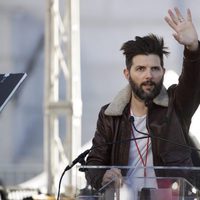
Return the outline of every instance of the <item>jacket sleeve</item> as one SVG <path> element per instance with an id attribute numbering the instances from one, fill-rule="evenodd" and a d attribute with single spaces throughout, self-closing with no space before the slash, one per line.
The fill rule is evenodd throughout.
<path id="1" fill-rule="evenodd" d="M 105 108 L 108 106 L 104 106 L 101 110 L 98 117 L 95 135 L 92 142 L 93 142 L 92 149 L 87 158 L 87 160 L 86 164 L 91 166 L 105 166 L 110 164 L 110 159 L 111 145 L 108 143 L 112 141 L 112 138 L 111 140 L 112 135 L 109 123 L 108 122 L 105 118 L 110 118 L 104 114 Z M 97 170 L 93 169 L 89 169 L 86 173 L 86 178 L 89 184 L 93 187 L 97 189 L 101 187 L 102 178 L 105 172 L 105 169 L 99 169 Z"/>
<path id="2" fill-rule="evenodd" d="M 199 47 L 197 51 L 189 51 L 189 50 L 185 48 L 184 50 L 184 54 L 183 67 L 182 72 L 179 78 L 179 82 L 175 89 L 174 101 L 175 107 L 178 112 L 184 120 L 189 121 L 190 121 L 194 113 L 198 107 L 199 106 L 200 98 L 200 44 L 199 42 Z"/>

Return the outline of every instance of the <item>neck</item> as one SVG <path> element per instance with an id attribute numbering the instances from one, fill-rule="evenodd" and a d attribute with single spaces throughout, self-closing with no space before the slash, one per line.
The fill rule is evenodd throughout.
<path id="1" fill-rule="evenodd" d="M 147 114 L 147 112 L 148 108 L 146 107 L 145 102 L 140 99 L 133 94 L 132 93 L 131 104 L 131 109 L 134 115 L 137 116 L 142 116 L 146 114 Z"/>

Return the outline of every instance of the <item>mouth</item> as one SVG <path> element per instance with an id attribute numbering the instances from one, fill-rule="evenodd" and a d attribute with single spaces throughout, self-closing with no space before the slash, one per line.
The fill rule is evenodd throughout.
<path id="1" fill-rule="evenodd" d="M 143 90 L 149 92 L 147 91 L 152 91 L 154 89 L 155 85 L 153 82 L 146 82 L 142 84 L 142 86 Z"/>
<path id="2" fill-rule="evenodd" d="M 152 85 L 153 86 L 147 85 L 145 86 L 143 86 L 143 90 L 149 92 L 151 92 L 153 90 L 154 86 Z"/>

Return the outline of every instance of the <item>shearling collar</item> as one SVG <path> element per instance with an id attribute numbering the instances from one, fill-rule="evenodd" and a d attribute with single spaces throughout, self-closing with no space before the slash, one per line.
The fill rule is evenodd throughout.
<path id="1" fill-rule="evenodd" d="M 131 97 L 131 93 L 132 91 L 130 86 L 129 83 L 126 87 L 121 90 L 109 105 L 105 111 L 105 114 L 111 116 L 117 116 L 122 115 L 123 111 L 125 107 L 129 102 Z M 163 86 L 160 93 L 157 97 L 153 99 L 153 102 L 158 105 L 166 107 L 168 106 L 168 100 L 169 102 L 167 91 L 165 87 Z"/>

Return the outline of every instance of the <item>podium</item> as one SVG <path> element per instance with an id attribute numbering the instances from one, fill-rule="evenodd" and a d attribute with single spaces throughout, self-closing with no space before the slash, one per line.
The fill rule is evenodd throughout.
<path id="1" fill-rule="evenodd" d="M 77 166 L 76 175 L 76 199 L 79 200 L 145 200 L 196 200 L 200 199 L 200 167 L 158 167 L 154 167 L 136 168 L 128 166 L 114 166 L 110 167 L 106 166 Z M 88 173 L 92 175 L 97 176 L 101 174 L 112 167 L 120 169 L 123 175 L 121 180 L 115 177 L 108 183 L 98 188 L 94 188 L 92 181 L 87 182 L 86 175 Z"/>

